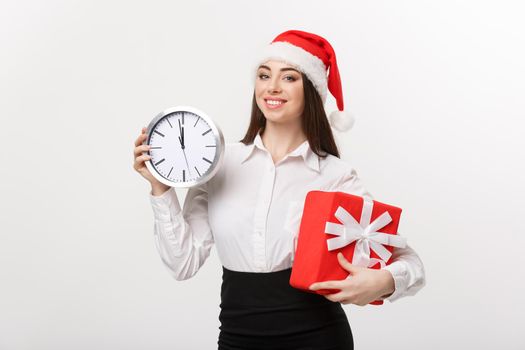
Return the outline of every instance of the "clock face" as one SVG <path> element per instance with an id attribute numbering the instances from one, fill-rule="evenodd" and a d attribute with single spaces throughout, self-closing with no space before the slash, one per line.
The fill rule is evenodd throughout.
<path id="1" fill-rule="evenodd" d="M 152 147 L 148 153 L 152 157 L 147 163 L 149 170 L 157 179 L 165 184 L 175 187 L 190 187 L 209 180 L 216 172 L 223 153 L 223 141 L 222 134 L 216 126 L 205 114 L 190 107 L 182 108 L 178 107 L 160 114 L 152 121 L 148 129 L 149 133 L 148 144 Z"/>

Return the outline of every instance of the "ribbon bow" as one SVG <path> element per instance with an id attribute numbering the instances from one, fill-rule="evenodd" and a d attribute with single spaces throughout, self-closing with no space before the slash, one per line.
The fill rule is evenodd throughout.
<path id="1" fill-rule="evenodd" d="M 406 246 L 406 238 L 396 235 L 377 232 L 393 220 L 387 210 L 372 222 L 370 222 L 373 206 L 373 201 L 367 198 L 363 198 L 363 207 L 360 220 L 358 223 L 349 212 L 340 206 L 336 209 L 335 216 L 342 224 L 330 222 L 326 222 L 325 229 L 325 233 L 339 236 L 327 240 L 328 250 L 330 251 L 341 248 L 355 241 L 357 241 L 354 251 L 352 263 L 358 266 L 370 267 L 379 262 L 383 268 L 392 254 L 382 245 L 387 245 L 401 248 Z M 371 249 L 382 259 L 370 258 L 370 249 Z"/>

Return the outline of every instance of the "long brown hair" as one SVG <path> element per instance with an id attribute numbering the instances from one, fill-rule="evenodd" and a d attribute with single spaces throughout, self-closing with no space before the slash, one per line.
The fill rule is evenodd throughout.
<path id="1" fill-rule="evenodd" d="M 302 117 L 302 128 L 308 140 L 310 147 L 314 153 L 325 159 L 328 153 L 340 158 L 339 152 L 329 123 L 324 109 L 322 100 L 319 94 L 311 82 L 303 72 L 302 74 L 305 105 Z M 252 101 L 252 107 L 250 123 L 244 138 L 239 141 L 247 145 L 253 143 L 258 131 L 262 128 L 263 132 L 266 125 L 266 118 L 256 103 L 255 90 Z"/>

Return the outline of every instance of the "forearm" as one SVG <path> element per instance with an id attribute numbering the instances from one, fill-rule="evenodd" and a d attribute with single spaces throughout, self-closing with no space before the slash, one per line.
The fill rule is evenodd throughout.
<path id="1" fill-rule="evenodd" d="M 175 279 L 180 281 L 188 279 L 192 277 L 196 274 L 209 255 L 214 240 L 209 239 L 200 243 L 194 239 L 193 235 L 186 222 L 181 225 L 175 223 L 164 223 L 156 220 L 154 232 L 156 247 L 164 264 L 166 265 Z"/>
<path id="2" fill-rule="evenodd" d="M 154 228 L 155 242 L 163 262 L 169 269 L 176 280 L 183 280 L 192 277 L 200 268 L 208 256 L 213 242 L 213 238 L 207 218 L 207 192 L 202 188 L 191 188 L 188 192 L 183 211 L 180 205 L 175 189 L 170 187 L 158 196 L 153 195 L 163 190 L 163 186 L 152 186 L 150 198 L 154 214 L 155 224 Z"/>

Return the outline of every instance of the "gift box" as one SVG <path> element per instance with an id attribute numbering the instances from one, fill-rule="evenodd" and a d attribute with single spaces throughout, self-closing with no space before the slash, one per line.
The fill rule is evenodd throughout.
<path id="1" fill-rule="evenodd" d="M 342 267 L 338 260 L 337 255 L 340 251 L 348 261 L 355 265 L 375 269 L 379 269 L 390 263 L 393 250 L 397 247 L 404 247 L 406 243 L 405 238 L 396 235 L 402 209 L 397 207 L 366 198 L 343 192 L 310 191 L 306 196 L 299 231 L 296 251 L 289 284 L 293 287 L 306 291 L 323 295 L 340 292 L 336 289 L 322 289 L 315 291 L 310 290 L 309 286 L 314 283 L 331 280 L 343 280 L 349 276 L 349 272 Z M 377 300 L 370 303 L 377 305 L 383 304 L 383 300 Z"/>

